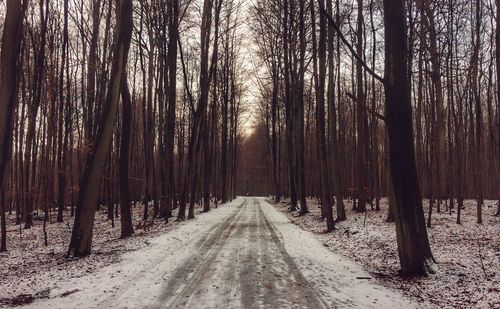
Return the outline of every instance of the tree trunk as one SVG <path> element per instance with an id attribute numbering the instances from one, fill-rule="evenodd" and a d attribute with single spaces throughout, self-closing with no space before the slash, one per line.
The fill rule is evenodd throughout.
<path id="1" fill-rule="evenodd" d="M 385 108 L 387 129 L 389 138 L 390 165 L 396 203 L 393 209 L 395 221 L 399 256 L 402 274 L 406 276 L 426 274 L 433 271 L 429 264 L 433 258 L 428 239 L 417 174 L 414 150 L 414 145 L 412 123 L 412 114 L 410 100 L 410 86 L 407 72 L 408 68 L 407 61 L 408 57 L 405 0 L 384 0 L 385 54 L 385 78 L 384 82 L 385 94 Z"/>
<path id="2" fill-rule="evenodd" d="M 326 65 L 326 39 L 327 31 L 325 17 L 320 13 L 318 50 L 316 55 L 316 30 L 313 23 L 313 42 L 314 72 L 316 83 L 316 105 L 317 138 L 320 166 L 320 172 L 322 192 L 321 198 L 322 202 L 322 212 L 327 222 L 327 232 L 335 230 L 335 225 L 332 212 L 332 205 L 329 174 L 330 174 L 326 143 L 325 104 L 325 99 Z M 314 4 L 311 0 L 311 12 L 313 20 L 315 22 Z M 322 6 L 324 7 L 323 0 L 320 0 Z M 317 70 L 318 59 L 319 61 L 319 66 Z M 319 75 L 315 74 L 318 70 Z"/>
<path id="3" fill-rule="evenodd" d="M 177 202 L 174 172 L 174 147 L 176 107 L 177 91 L 177 43 L 179 35 L 179 0 L 170 0 L 171 10 L 171 19 L 169 23 L 169 38 L 167 60 L 168 70 L 169 74 L 168 79 L 168 106 L 166 142 L 167 144 L 167 195 L 166 220 L 172 216 L 172 209 L 176 207 Z"/>
<path id="4" fill-rule="evenodd" d="M 121 94 L 122 98 L 122 122 L 120 147 L 119 170 L 120 214 L 121 213 L 120 221 L 121 225 L 121 238 L 126 238 L 131 236 L 133 233 L 130 191 L 129 184 L 129 164 L 130 142 L 130 137 L 132 121 L 132 105 L 127 80 L 126 71 L 123 69 L 122 76 Z"/>
<path id="5" fill-rule="evenodd" d="M 446 193 L 445 178 L 447 162 L 446 161 L 446 125 L 443 94 L 443 87 L 441 77 L 441 64 L 439 55 L 438 44 L 434 14 L 430 6 L 430 0 L 416 1 L 421 7 L 422 17 L 423 23 L 429 34 L 429 39 L 430 43 L 428 47 L 430 55 L 430 61 L 432 65 L 431 79 L 434 87 L 435 97 L 434 101 L 436 114 L 435 123 L 435 138 L 434 155 L 435 166 L 434 179 L 429 179 L 432 185 L 433 181 L 435 187 L 433 191 L 438 199 L 437 211 L 440 212 L 440 201 Z"/>
<path id="6" fill-rule="evenodd" d="M 1 242 L 0 243 L 0 252 L 6 252 L 7 250 L 7 234 L 6 217 L 5 213 L 6 211 L 5 202 L 6 204 L 4 189 L 0 189 L 0 238 Z"/>
<path id="7" fill-rule="evenodd" d="M 96 80 L 98 57 L 98 45 L 100 25 L 101 3 L 102 0 L 96 0 L 92 2 L 92 32 L 90 42 L 87 69 L 86 92 L 86 105 L 85 110 L 86 110 L 84 122 L 85 128 L 84 132 L 85 134 L 85 146 L 89 148 L 94 136 L 95 126 L 94 121 L 96 114 L 94 110 L 96 103 Z"/>
<path id="8" fill-rule="evenodd" d="M 25 191 L 24 212 L 24 229 L 32 228 L 33 222 L 35 177 L 37 166 L 36 162 L 37 154 L 37 150 L 35 138 L 38 111 L 42 99 L 43 79 L 45 71 L 46 49 L 46 39 L 48 19 L 48 1 L 43 0 L 39 0 L 40 22 L 40 43 L 38 48 L 35 48 L 34 55 L 35 59 L 34 86 L 34 90 L 28 111 L 28 124 L 26 136 L 26 140 L 24 170 Z"/>
<path id="9" fill-rule="evenodd" d="M 213 151 L 216 147 L 215 142 L 217 115 L 217 93 L 216 89 L 217 79 L 217 73 L 219 33 L 220 12 L 222 7 L 222 0 L 216 1 L 214 25 L 215 23 L 214 44 L 210 68 L 209 73 L 208 84 L 210 84 L 214 78 L 215 82 L 213 83 L 214 87 L 213 96 L 210 109 L 211 120 L 209 125 L 208 120 L 205 123 L 205 128 L 203 131 L 204 136 L 203 139 L 204 163 L 203 192 L 203 200 L 204 212 L 208 212 L 210 209 L 210 190 L 212 174 L 213 160 L 215 159 L 213 156 Z"/>
<path id="10" fill-rule="evenodd" d="M 2 38 L 0 60 L 1 67 L 0 74 L 0 191 L 2 191 L 5 181 L 5 174 L 10 161 L 13 135 L 14 114 L 18 101 L 17 97 L 18 89 L 19 60 L 24 14 L 27 3 L 27 1 L 15 0 L 7 0 L 6 4 L 7 8 Z M 1 214 L 5 215 L 3 209 Z"/>
<path id="11" fill-rule="evenodd" d="M 496 6 L 495 40 L 496 54 L 495 53 L 496 61 L 496 80 L 497 88 L 496 86 L 497 92 L 497 105 L 500 100 L 500 86 L 499 88 L 500 82 L 500 0 L 495 0 Z M 497 129 L 496 137 L 497 135 L 497 144 L 495 148 L 495 152 L 497 160 L 497 167 L 500 167 L 500 134 Z M 500 216 L 500 191 L 498 194 L 499 195 L 497 205 L 497 209 L 496 216 Z M 497 175 L 497 188 L 500 188 L 500 175 Z M 497 119 L 497 128 L 500 129 L 500 115 L 496 115 L 499 119 Z"/>
<path id="12" fill-rule="evenodd" d="M 111 72 L 111 78 L 108 85 L 108 91 L 105 103 L 103 107 L 99 128 L 92 149 L 88 155 L 83 175 L 80 184 L 80 189 L 71 239 L 67 255 L 70 257 L 79 257 L 87 255 L 91 253 L 92 239 L 94 220 L 99 190 L 99 185 L 105 162 L 109 149 L 120 96 L 122 77 L 126 67 L 133 26 L 132 11 L 132 0 L 116 0 L 117 12 L 116 17 L 115 42 Z"/>
<path id="13" fill-rule="evenodd" d="M 337 123 L 337 109 L 335 99 L 335 75 L 334 58 L 335 54 L 334 41 L 334 35 L 335 31 L 331 25 L 328 28 L 328 97 L 328 98 L 330 141 L 331 147 L 330 151 L 333 158 L 331 163 L 333 176 L 333 183 L 335 196 L 336 212 L 336 221 L 344 221 L 347 219 L 346 214 L 342 191 L 342 177 L 340 169 L 340 154 L 338 138 Z M 330 16 L 333 16 L 333 0 L 327 0 L 327 11 Z M 336 21 L 338 25 L 340 21 L 339 9 L 339 3 L 337 3 Z"/>
<path id="14" fill-rule="evenodd" d="M 275 190 L 275 203 L 280 202 L 281 198 L 281 191 L 278 172 L 279 164 L 278 152 L 277 145 L 278 141 L 277 134 L 277 111 L 278 107 L 279 85 L 279 64 L 273 63 L 273 90 L 271 106 L 271 151 L 272 161 L 273 179 Z"/>
<path id="15" fill-rule="evenodd" d="M 295 116 L 297 125 L 296 129 L 297 139 L 297 143 L 295 146 L 295 150 L 297 154 L 297 175 L 300 203 L 300 214 L 303 215 L 309 213 L 306 201 L 307 191 L 306 193 L 305 176 L 305 147 L 304 124 L 304 79 L 306 67 L 305 66 L 305 57 L 307 45 L 306 40 L 305 15 L 305 0 L 299 0 L 299 56 L 298 79 L 297 77 L 298 84 L 294 87 L 297 91 L 297 93 L 293 99 L 298 101 L 295 103 L 297 112 Z"/>
<path id="16" fill-rule="evenodd" d="M 482 111 L 479 84 L 479 58 L 481 39 L 480 40 L 481 26 L 481 0 L 476 0 L 475 13 L 475 22 L 472 46 L 473 44 L 473 53 L 471 61 L 472 72 L 471 77 L 471 88 L 474 103 L 476 119 L 475 136 L 474 140 L 476 141 L 474 152 L 475 150 L 474 161 L 474 178 L 476 203 L 477 221 L 478 225 L 483 223 L 482 216 L 483 197 L 482 162 L 483 158 L 482 155 L 483 151 L 482 134 Z M 472 118 L 471 121 L 475 121 Z"/>
<path id="17" fill-rule="evenodd" d="M 363 70 L 361 61 L 356 61 L 356 90 L 357 88 L 356 101 L 357 105 L 356 110 L 356 126 L 357 130 L 356 159 L 356 179 L 358 202 L 356 209 L 357 212 L 362 212 L 366 211 L 366 171 L 366 152 L 365 147 L 366 139 L 365 120 L 366 116 L 365 109 L 365 99 L 363 77 Z M 363 0 L 358 0 L 357 16 L 356 49 L 358 56 L 362 57 L 363 53 L 363 26 L 364 22 L 363 15 Z"/>
<path id="18" fill-rule="evenodd" d="M 66 185 L 67 163 L 67 159 L 69 131 L 68 128 L 70 117 L 63 117 L 65 104 L 64 95 L 64 77 L 66 65 L 66 60 L 68 49 L 68 0 L 64 0 L 64 22 L 62 56 L 60 72 L 59 89 L 60 93 L 59 100 L 60 115 L 59 120 L 59 135 L 58 146 L 59 150 L 58 175 L 58 181 L 57 218 L 57 222 L 63 222 L 64 199 L 65 195 Z M 63 135 L 63 122 L 66 126 Z M 66 92 L 70 92 L 68 88 Z"/>
<path id="19" fill-rule="evenodd" d="M 284 75 L 285 89 L 285 98 L 286 138 L 286 142 L 288 170 L 289 191 L 291 204 L 290 207 L 290 211 L 294 211 L 297 210 L 297 191 L 295 159 L 294 144 L 294 120 L 292 88 L 291 79 L 292 79 L 291 72 L 291 57 L 289 37 L 290 32 L 288 19 L 290 14 L 289 11 L 289 0 L 284 0 L 283 25 L 283 33 L 284 69 L 285 77 Z"/>

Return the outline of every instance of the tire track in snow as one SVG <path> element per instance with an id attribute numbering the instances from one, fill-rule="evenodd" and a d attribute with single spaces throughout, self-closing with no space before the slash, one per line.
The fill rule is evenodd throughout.
<path id="1" fill-rule="evenodd" d="M 279 237 L 278 233 L 268 219 L 262 210 L 260 202 L 257 198 L 258 207 L 259 221 L 262 222 L 262 226 L 266 228 L 263 230 L 269 234 L 265 236 L 261 236 L 261 242 L 265 243 L 261 245 L 266 251 L 262 253 L 264 258 L 268 259 L 266 264 L 273 263 L 269 261 L 270 255 L 267 251 L 269 246 L 266 240 L 270 238 L 271 244 L 276 247 L 278 252 L 281 256 L 281 260 L 285 263 L 289 272 L 295 279 L 294 286 L 299 287 L 299 289 L 295 290 L 289 289 L 289 296 L 294 300 L 295 304 L 302 302 L 302 304 L 305 298 L 307 306 L 311 308 L 331 308 L 323 298 L 323 297 L 317 293 L 305 278 L 292 258 L 286 250 L 282 238 Z M 265 298 L 265 302 L 275 306 L 279 306 L 281 305 L 275 302 L 280 298 L 275 293 L 275 289 L 270 289 L 266 290 Z M 268 276 L 265 279 L 266 285 L 272 284 L 276 282 L 276 278 L 274 278 L 277 272 L 267 271 L 263 273 Z M 281 276 L 286 274 L 277 274 Z"/>
<path id="2" fill-rule="evenodd" d="M 199 280 L 207 271 L 209 266 L 215 259 L 222 248 L 223 244 L 221 240 L 229 237 L 231 233 L 237 226 L 238 221 L 240 220 L 247 201 L 245 199 L 239 207 L 238 211 L 229 217 L 221 224 L 218 227 L 214 233 L 199 241 L 201 244 L 198 254 L 189 259 L 183 264 L 175 269 L 175 273 L 169 281 L 165 288 L 163 293 L 158 300 L 158 307 L 175 308 L 184 306 L 189 300 L 194 293 L 196 285 L 199 284 Z"/>
<path id="3" fill-rule="evenodd" d="M 260 235 L 256 232 L 261 229 L 261 225 L 258 219 L 258 214 L 255 206 L 255 199 L 252 208 L 247 207 L 246 213 L 249 213 L 250 220 L 246 225 L 248 229 L 248 233 L 244 249 L 247 251 L 243 258 L 243 267 L 239 271 L 239 281 L 241 288 L 241 306 L 244 308 L 254 308 L 258 306 L 261 301 L 259 300 L 261 283 L 258 270 L 262 265 L 260 258 L 263 252 L 259 252 L 258 244 L 260 240 Z"/>
<path id="4" fill-rule="evenodd" d="M 165 255 L 159 255 L 144 265 L 143 270 L 128 278 L 126 282 L 122 283 L 119 287 L 115 288 L 112 294 L 98 304 L 97 308 L 109 308 L 115 306 L 116 304 L 123 295 L 126 295 L 136 287 L 129 284 L 132 282 L 143 281 L 149 277 L 150 277 L 152 283 L 161 274 L 162 268 L 164 268 L 163 260 L 165 259 Z M 210 249 L 211 245 L 213 245 L 210 241 L 224 230 L 227 226 L 241 211 L 242 207 L 246 200 L 243 200 L 241 204 L 237 206 L 238 210 L 226 217 L 222 223 L 214 224 L 205 231 L 193 247 L 199 248 L 200 253 Z M 145 307 L 148 308 L 157 308 L 158 306 L 155 299 L 155 303 Z M 176 272 L 172 278 L 176 276 L 182 276 L 182 273 Z M 160 295 L 161 303 L 166 301 L 162 298 L 164 294 Z M 186 244 L 180 244 L 180 248 L 184 248 Z"/>

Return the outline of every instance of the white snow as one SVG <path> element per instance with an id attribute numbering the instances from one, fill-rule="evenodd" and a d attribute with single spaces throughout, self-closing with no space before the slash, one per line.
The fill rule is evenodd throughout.
<path id="1" fill-rule="evenodd" d="M 365 271 L 353 261 L 332 252 L 319 241 L 316 236 L 299 228 L 262 198 L 248 198 L 240 197 L 232 202 L 215 209 L 173 229 L 164 234 L 150 239 L 148 245 L 138 250 L 120 255 L 118 261 L 83 276 L 63 278 L 46 276 L 47 281 L 36 291 L 50 287 L 49 298 L 37 299 L 26 308 L 143 308 L 172 307 L 203 308 L 274 307 L 307 307 L 408 308 L 421 308 L 426 306 L 410 301 L 399 292 L 380 285 Z"/>
<path id="2" fill-rule="evenodd" d="M 69 278 L 65 280 L 58 280 L 51 289 L 49 299 L 43 299 L 26 306 L 31 308 L 91 308 L 116 307 L 139 308 L 143 307 L 160 294 L 164 283 L 176 265 L 189 258 L 195 249 L 192 241 L 200 237 L 207 229 L 235 211 L 240 200 L 237 199 L 230 203 L 199 216 L 195 221 L 191 221 L 167 233 L 152 239 L 148 247 L 129 253 L 124 254 L 119 262 L 110 265 L 81 278 Z M 65 297 L 59 297 L 64 293 L 69 292 L 79 290 Z"/>
<path id="3" fill-rule="evenodd" d="M 328 250 L 312 233 L 298 228 L 284 214 L 275 211 L 274 207 L 267 203 L 263 203 L 266 216 L 272 221 L 279 231 L 287 250 L 293 257 L 303 274 L 328 303 L 333 303 L 339 306 L 362 308 L 425 308 L 425 304 L 419 304 L 411 302 L 399 292 L 380 286 L 371 279 L 363 279 L 373 277 L 361 267 L 348 258 Z"/>
<path id="4" fill-rule="evenodd" d="M 402 278 L 398 273 L 400 267 L 398 258 L 394 223 L 385 222 L 387 215 L 387 199 L 381 200 L 381 211 L 369 210 L 366 215 L 352 211 L 352 201 L 344 200 L 348 220 L 338 223 L 334 232 L 325 234 L 326 224 L 321 218 L 320 208 L 316 200 L 308 199 L 309 215 L 299 217 L 288 211 L 289 203 L 280 203 L 275 206 L 294 223 L 305 230 L 313 232 L 315 237 L 331 251 L 349 257 L 368 271 L 374 282 L 399 291 L 417 302 L 424 301 L 433 308 L 500 308 L 500 237 L 500 217 L 494 217 L 497 201 L 486 201 L 483 210 L 483 224 L 476 224 L 476 201 L 466 200 L 462 212 L 462 225 L 456 224 L 456 207 L 451 213 L 442 206 L 441 214 L 434 209 L 432 219 L 432 227 L 428 229 L 429 238 L 433 254 L 437 261 L 437 274 L 426 277 Z M 427 201 L 424 200 L 424 209 L 427 218 Z"/>

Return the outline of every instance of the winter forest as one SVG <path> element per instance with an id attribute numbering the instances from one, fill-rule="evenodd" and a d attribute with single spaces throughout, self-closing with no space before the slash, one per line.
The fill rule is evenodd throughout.
<path id="1" fill-rule="evenodd" d="M 500 0 L 0 0 L 0 307 L 63 308 L 500 308 Z"/>

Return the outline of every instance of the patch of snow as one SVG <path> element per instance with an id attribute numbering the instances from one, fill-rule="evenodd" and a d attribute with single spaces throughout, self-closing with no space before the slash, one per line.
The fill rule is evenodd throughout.
<path id="1" fill-rule="evenodd" d="M 379 285 L 367 271 L 350 259 L 329 250 L 311 233 L 297 228 L 283 213 L 277 212 L 268 202 L 263 202 L 263 210 L 279 231 L 287 250 L 294 259 L 302 272 L 307 279 L 328 303 L 335 307 L 364 308 L 426 308 L 424 303 L 418 304 L 409 300 L 401 293 L 392 289 Z"/>
<path id="2" fill-rule="evenodd" d="M 288 203 L 279 203 L 275 206 L 293 222 L 305 230 L 313 232 L 315 237 L 324 244 L 325 248 L 350 258 L 367 270 L 375 281 L 387 287 L 398 289 L 403 293 L 416 301 L 428 302 L 432 308 L 500 308 L 500 225 L 500 217 L 494 217 L 497 201 L 485 201 L 483 208 L 483 225 L 476 224 L 475 201 L 469 200 L 465 201 L 461 216 L 462 225 L 456 224 L 456 208 L 446 211 L 437 212 L 435 206 L 432 216 L 432 226 L 428 231 L 432 251 L 437 263 L 437 274 L 419 278 L 403 278 L 397 274 L 400 270 L 394 224 L 385 222 L 387 215 L 388 204 L 386 199 L 381 200 L 381 211 L 368 210 L 366 216 L 352 210 L 352 201 L 344 200 L 348 221 L 337 223 L 335 232 L 325 234 L 326 223 L 321 220 L 321 210 L 316 200 L 308 199 L 308 206 L 310 211 L 308 215 L 299 217 L 288 211 Z M 428 203 L 424 200 L 424 209 L 427 218 L 428 212 Z"/>

